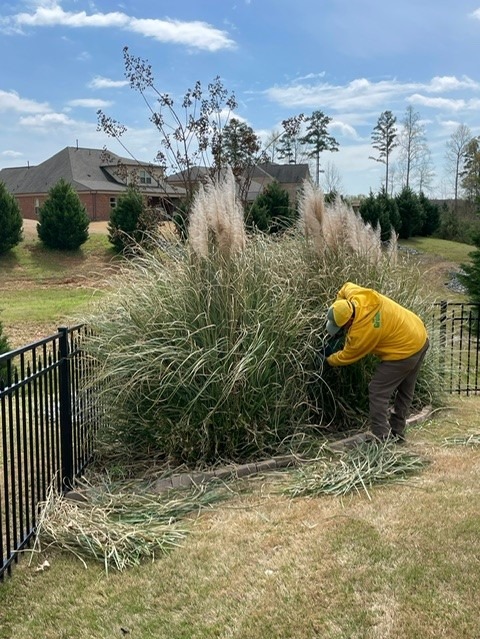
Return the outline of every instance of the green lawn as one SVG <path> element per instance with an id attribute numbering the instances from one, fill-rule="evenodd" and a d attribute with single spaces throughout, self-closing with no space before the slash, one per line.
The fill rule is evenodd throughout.
<path id="1" fill-rule="evenodd" d="M 30 224 L 29 230 L 22 242 L 6 254 L 0 256 L 0 270 L 2 277 L 0 284 L 0 320 L 11 345 L 15 347 L 31 342 L 36 336 L 40 337 L 49 335 L 56 326 L 65 323 L 70 323 L 87 309 L 90 302 L 102 295 L 106 282 L 121 260 L 113 251 L 105 231 L 91 232 L 88 240 L 80 249 L 73 251 L 62 251 L 45 248 L 36 236 Z M 30 330 L 33 324 L 35 328 L 34 333 Z"/>
<path id="2" fill-rule="evenodd" d="M 445 260 L 451 261 L 458 264 L 465 263 L 470 261 L 469 253 L 475 250 L 475 247 L 471 245 L 429 237 L 416 237 L 405 240 L 400 240 L 398 244 L 408 247 L 413 248 L 424 253 L 435 255 Z"/>
<path id="3" fill-rule="evenodd" d="M 30 290 L 27 295 L 23 295 L 17 290 L 6 290 L 1 293 L 0 309 L 2 321 L 6 324 L 13 324 L 17 322 L 23 322 L 27 319 L 32 322 L 47 322 L 55 318 L 61 319 L 75 315 L 101 294 L 91 289 L 81 288 L 71 288 L 67 290 L 63 287 L 46 287 L 40 289 Z"/>

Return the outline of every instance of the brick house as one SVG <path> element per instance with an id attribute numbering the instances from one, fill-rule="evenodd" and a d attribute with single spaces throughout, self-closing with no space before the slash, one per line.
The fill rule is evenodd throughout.
<path id="1" fill-rule="evenodd" d="M 163 169 L 157 166 L 124 158 L 105 150 L 74 147 L 67 147 L 37 166 L 6 168 L 0 170 L 0 179 L 5 185 L 8 191 L 14 195 L 18 202 L 24 219 L 37 219 L 39 209 L 48 196 L 49 190 L 62 178 L 73 186 L 84 206 L 91 221 L 109 221 L 111 209 L 116 206 L 119 196 L 126 191 L 129 185 L 135 184 L 145 196 L 149 206 L 158 209 L 160 213 L 170 213 L 175 205 L 181 201 L 184 195 L 184 189 L 167 183 L 164 179 Z"/>
<path id="2" fill-rule="evenodd" d="M 289 194 L 290 203 L 294 205 L 297 201 L 298 195 L 304 181 L 311 179 L 309 168 L 308 164 L 279 164 L 271 162 L 257 164 L 251 168 L 248 176 L 250 180 L 246 201 L 252 203 L 255 199 L 264 189 L 268 185 L 275 181 Z M 190 173 L 190 178 L 193 184 L 206 180 L 212 172 L 206 167 L 196 166 L 191 168 Z M 166 181 L 171 185 L 180 188 L 185 184 L 185 172 L 180 172 L 166 177 Z"/>

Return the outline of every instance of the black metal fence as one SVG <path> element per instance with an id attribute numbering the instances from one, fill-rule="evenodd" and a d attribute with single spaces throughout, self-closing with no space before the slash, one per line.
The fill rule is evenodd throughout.
<path id="1" fill-rule="evenodd" d="M 102 420 L 102 412 L 98 407 L 98 391 L 83 383 L 92 376 L 91 362 L 85 355 L 81 347 L 86 328 L 82 325 L 71 328 L 61 328 L 57 334 L 6 354 L 0 356 L 0 556 L 0 579 L 11 570 L 12 563 L 17 560 L 19 551 L 26 547 L 34 534 L 39 503 L 46 499 L 47 491 L 52 485 L 59 491 L 67 491 L 91 458 L 93 451 L 93 438 Z M 442 302 L 434 306 L 429 332 L 433 347 L 429 356 L 436 357 L 443 374 L 445 389 L 453 393 L 479 394 L 480 305 L 462 303 Z"/>
<path id="2" fill-rule="evenodd" d="M 93 390 L 84 390 L 84 382 L 91 374 L 91 362 L 82 351 L 81 345 L 86 329 L 80 325 L 70 328 L 60 328 L 57 334 L 0 356 L 0 579 L 11 570 L 12 563 L 18 559 L 18 552 L 26 547 L 34 534 L 39 503 L 44 501 L 50 487 L 63 492 L 72 486 L 75 476 L 81 472 L 92 456 L 94 435 L 102 415 L 93 401 Z"/>
<path id="3" fill-rule="evenodd" d="M 438 365 L 443 374 L 444 389 L 451 393 L 475 395 L 480 393 L 479 371 L 480 357 L 480 304 L 441 301 L 434 305 L 431 328 L 429 327 L 430 336 L 434 346 L 433 355 L 438 358 Z"/>

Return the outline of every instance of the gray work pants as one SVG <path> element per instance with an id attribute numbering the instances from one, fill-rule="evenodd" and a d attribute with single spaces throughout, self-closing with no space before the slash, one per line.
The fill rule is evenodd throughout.
<path id="1" fill-rule="evenodd" d="M 429 346 L 428 338 L 423 348 L 415 354 L 405 359 L 393 361 L 381 361 L 374 374 L 369 385 L 369 405 L 370 427 L 374 435 L 381 438 L 386 437 L 391 433 L 396 436 L 403 437 L 409 410 L 413 399 L 416 382 L 422 363 Z M 394 394 L 393 410 L 389 408 L 390 400 Z"/>

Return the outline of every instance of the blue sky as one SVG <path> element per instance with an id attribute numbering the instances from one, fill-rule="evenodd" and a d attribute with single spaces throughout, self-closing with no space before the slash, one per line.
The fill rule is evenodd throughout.
<path id="1" fill-rule="evenodd" d="M 122 156 L 126 153 L 117 143 L 96 130 L 98 108 L 129 127 L 123 142 L 140 160 L 153 161 L 160 144 L 141 97 L 125 82 L 122 49 L 127 46 L 133 55 L 148 59 L 153 68 L 156 88 L 179 99 L 198 79 L 205 85 L 218 75 L 238 100 L 237 117 L 247 122 L 264 140 L 288 116 L 320 110 L 333 119 L 329 130 L 339 143 L 339 152 L 322 154 L 322 164 L 332 166 L 341 179 L 342 192 L 353 195 L 378 190 L 385 171 L 382 164 L 372 161 L 371 133 L 382 111 L 391 110 L 400 124 L 409 105 L 420 115 L 436 171 L 433 196 L 443 197 L 449 194 L 449 176 L 445 174 L 445 144 L 460 123 L 468 126 L 474 136 L 480 134 L 480 0 L 287 0 L 100 0 L 2 0 L 0 14 L 0 168 L 38 164 L 66 146 L 106 147 Z"/>

